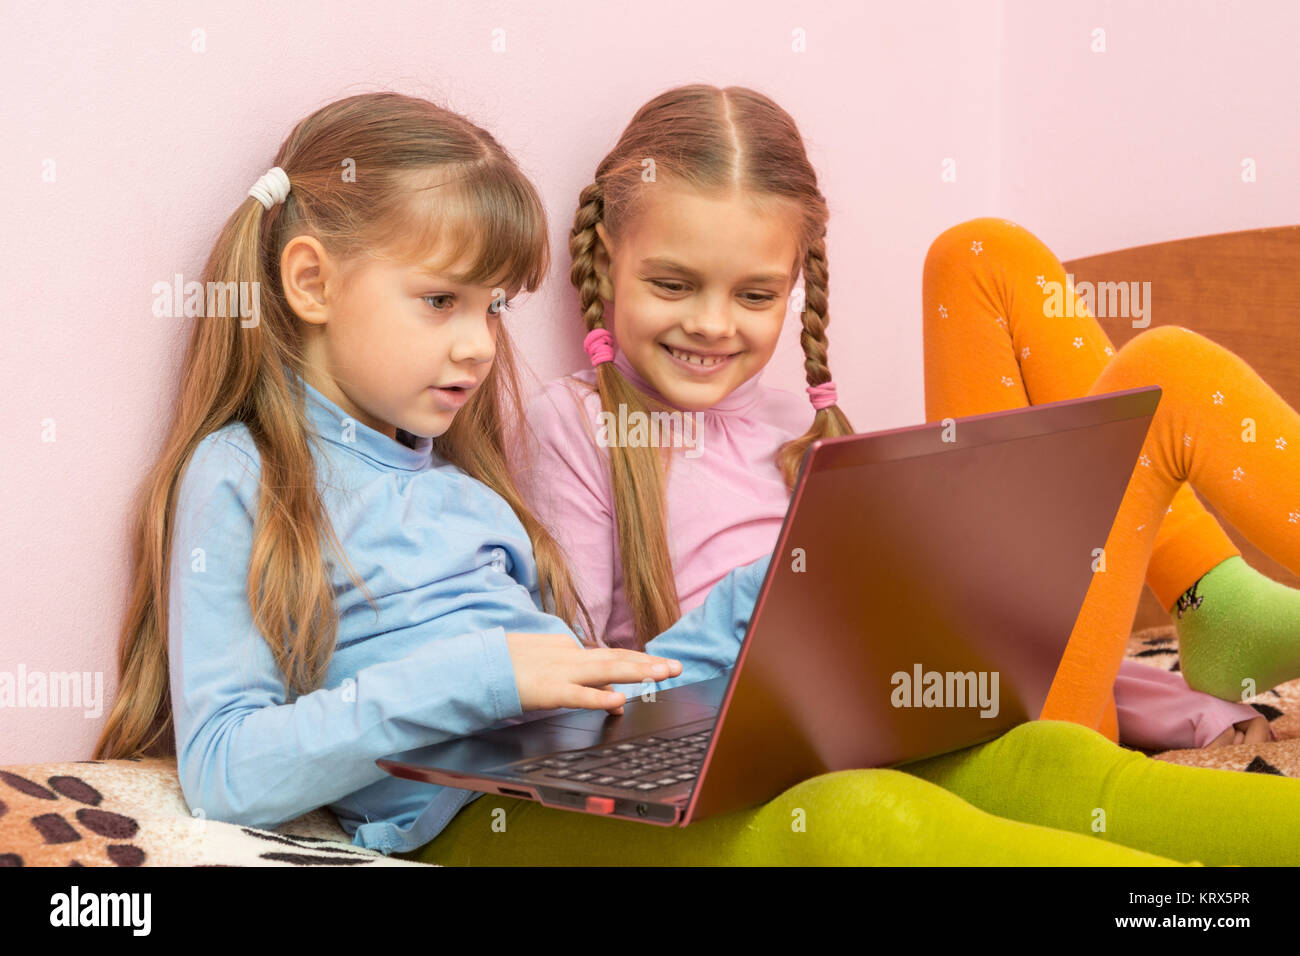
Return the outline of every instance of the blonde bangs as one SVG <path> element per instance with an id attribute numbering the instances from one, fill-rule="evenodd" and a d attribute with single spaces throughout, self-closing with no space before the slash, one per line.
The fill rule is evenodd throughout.
<path id="1" fill-rule="evenodd" d="M 497 285 L 513 296 L 522 288 L 530 292 L 539 288 L 549 267 L 547 219 L 534 191 L 519 180 L 517 172 L 498 164 L 478 163 L 440 171 L 431 182 L 427 173 L 403 192 L 410 197 L 391 218 L 390 238 L 382 244 L 392 258 L 403 263 L 428 267 L 452 281 L 467 285 Z"/>

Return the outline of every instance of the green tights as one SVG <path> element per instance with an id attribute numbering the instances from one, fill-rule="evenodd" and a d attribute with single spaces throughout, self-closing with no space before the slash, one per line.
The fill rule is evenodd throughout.
<path id="1" fill-rule="evenodd" d="M 433 841 L 401 857 L 446 865 L 1176 865 L 1183 863 L 1292 866 L 1300 861 L 1300 780 L 1270 775 L 1186 767 L 1163 762 L 1114 745 L 1100 733 L 1074 723 L 1034 720 L 984 744 L 891 769 L 847 770 L 823 774 L 793 786 L 764 805 L 706 818 L 683 828 L 658 826 L 547 807 L 530 801 L 487 794 L 466 806 Z"/>

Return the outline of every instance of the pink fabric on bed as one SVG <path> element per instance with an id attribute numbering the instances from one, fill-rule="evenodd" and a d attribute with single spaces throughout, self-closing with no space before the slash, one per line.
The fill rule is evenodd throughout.
<path id="1" fill-rule="evenodd" d="M 1258 711 L 1244 703 L 1226 701 L 1191 690 L 1182 675 L 1132 660 L 1124 660 L 1121 665 L 1114 689 L 1121 740 L 1126 745 L 1151 750 L 1202 748 L 1234 723 L 1260 716 Z M 1270 727 L 1270 739 L 1279 739 Z"/>

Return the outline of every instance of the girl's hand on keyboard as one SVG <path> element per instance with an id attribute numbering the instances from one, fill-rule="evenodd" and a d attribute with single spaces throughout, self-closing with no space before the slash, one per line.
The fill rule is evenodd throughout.
<path id="1" fill-rule="evenodd" d="M 622 713 L 625 696 L 612 690 L 612 684 L 664 680 L 681 674 L 681 663 L 675 659 L 659 657 L 634 650 L 617 648 L 585 648 L 576 644 L 572 635 L 560 634 L 507 633 L 506 637 L 521 705 L 524 711 L 574 707 L 593 709 L 605 709 L 614 714 Z"/>

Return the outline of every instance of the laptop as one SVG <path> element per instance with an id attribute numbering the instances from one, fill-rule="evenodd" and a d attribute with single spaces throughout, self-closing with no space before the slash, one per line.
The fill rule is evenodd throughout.
<path id="1" fill-rule="evenodd" d="M 974 745 L 1039 716 L 1161 397 L 1158 385 L 814 442 L 805 454 L 784 523 L 735 662 L 722 676 L 627 698 L 622 715 L 578 708 L 526 713 L 476 733 L 379 759 L 377 765 L 397 777 L 541 802 L 553 807 L 673 826 L 765 802 L 805 779 L 831 771 L 892 766 Z"/>

